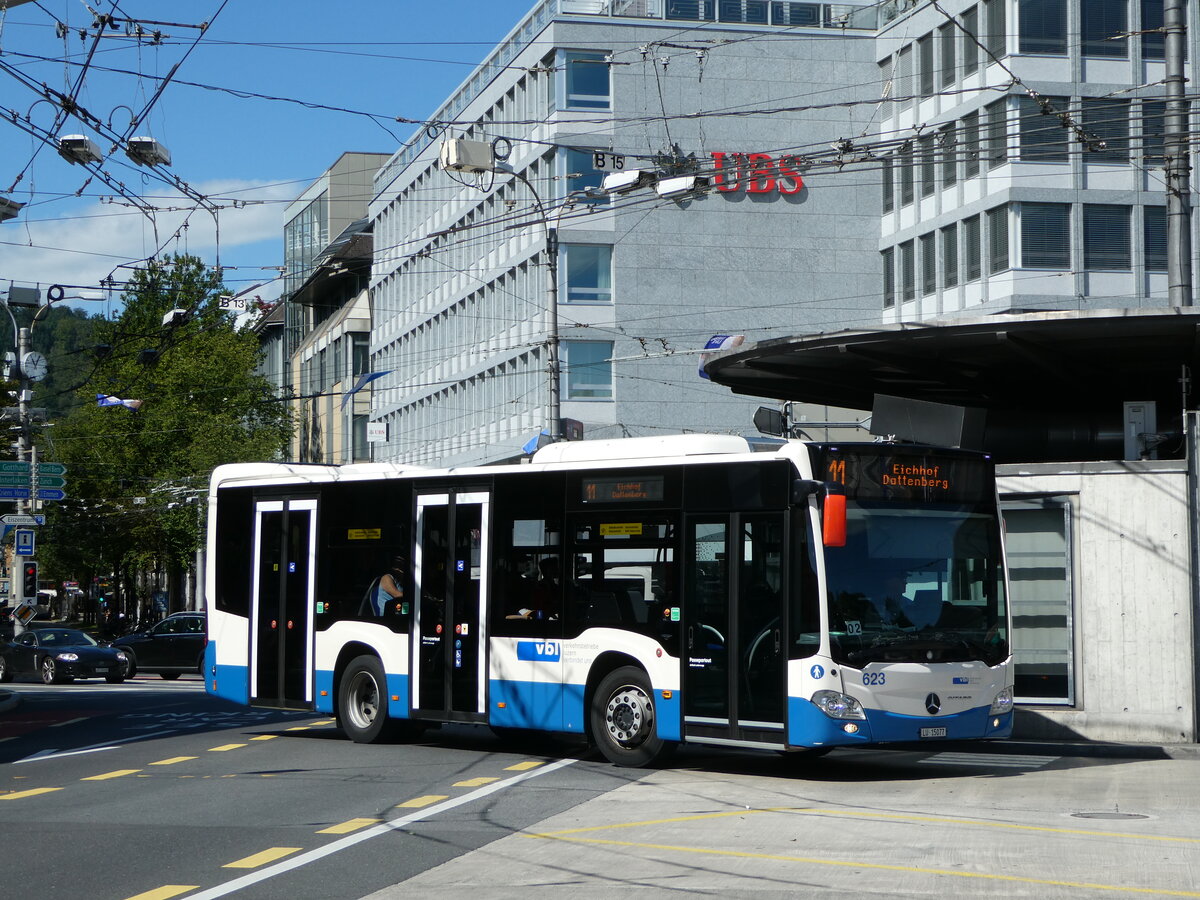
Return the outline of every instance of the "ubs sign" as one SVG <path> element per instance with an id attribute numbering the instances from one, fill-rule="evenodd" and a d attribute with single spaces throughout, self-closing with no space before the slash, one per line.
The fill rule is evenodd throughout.
<path id="1" fill-rule="evenodd" d="M 798 157 L 786 155 L 775 158 L 765 153 L 712 152 L 714 174 L 713 183 L 717 190 L 724 193 L 741 192 L 752 194 L 778 193 L 785 196 L 799 193 L 805 186 L 799 170 L 800 162 Z"/>

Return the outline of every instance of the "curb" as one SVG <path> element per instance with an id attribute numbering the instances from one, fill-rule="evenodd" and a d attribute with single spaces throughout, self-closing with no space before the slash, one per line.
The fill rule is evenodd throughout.
<path id="1" fill-rule="evenodd" d="M 875 749 L 885 749 L 930 752 L 936 747 L 944 751 L 959 752 L 982 752 L 998 754 L 1030 754 L 1096 758 L 1157 759 L 1200 759 L 1200 744 L 1150 744 L 1099 742 L 1007 739 L 994 741 L 960 742 L 949 741 L 936 744 L 932 742 L 876 745 Z"/>
<path id="2" fill-rule="evenodd" d="M 19 706 L 21 699 L 20 694 L 12 691 L 4 690 L 0 690 L 0 713 L 7 712 Z"/>

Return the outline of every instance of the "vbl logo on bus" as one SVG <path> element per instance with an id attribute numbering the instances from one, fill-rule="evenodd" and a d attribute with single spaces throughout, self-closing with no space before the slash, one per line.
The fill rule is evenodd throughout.
<path id="1" fill-rule="evenodd" d="M 561 644 L 556 641 L 520 641 L 517 646 L 517 652 L 518 660 L 525 661 L 558 661 L 561 657 Z"/>

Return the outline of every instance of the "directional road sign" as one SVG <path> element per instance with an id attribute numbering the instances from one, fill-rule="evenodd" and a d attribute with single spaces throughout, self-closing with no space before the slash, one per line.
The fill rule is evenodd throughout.
<path id="1" fill-rule="evenodd" d="M 0 516 L 0 524 L 4 525 L 13 526 L 22 525 L 20 526 L 45 525 L 45 515 L 39 514 L 5 514 Z"/>
<path id="2" fill-rule="evenodd" d="M 26 487 L 0 487 L 0 500 L 7 499 L 31 499 L 31 487 Z M 65 492 L 60 489 L 49 489 L 39 488 L 36 499 L 45 500 L 61 500 L 65 498 Z"/>
<path id="3" fill-rule="evenodd" d="M 32 465 L 26 461 L 8 461 L 0 463 L 0 473 L 29 473 Z M 64 463 L 38 462 L 38 472 L 42 475 L 66 475 L 66 467 Z"/>
<path id="4" fill-rule="evenodd" d="M 0 473 L 0 486 L 31 487 L 32 477 L 30 473 Z M 66 482 L 65 477 L 57 475 L 43 475 L 39 472 L 39 487 L 56 488 L 64 487 Z"/>

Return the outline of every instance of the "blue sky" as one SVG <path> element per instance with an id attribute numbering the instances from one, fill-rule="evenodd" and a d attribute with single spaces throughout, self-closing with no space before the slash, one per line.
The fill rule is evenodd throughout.
<path id="1" fill-rule="evenodd" d="M 165 34 L 160 45 L 123 36 L 124 26 L 99 42 L 75 95 L 80 106 L 119 133 L 152 98 L 159 82 L 178 63 L 178 70 L 135 133 L 153 136 L 171 151 L 171 172 L 200 194 L 219 199 L 220 260 L 230 288 L 241 289 L 272 278 L 282 261 L 283 208 L 344 151 L 392 152 L 413 133 L 413 126 L 369 117 L 425 119 L 534 4 L 534 0 L 352 0 L 343 4 L 305 0 L 180 0 L 168 4 L 149 0 L 87 0 L 94 9 L 137 21 L 168 20 L 171 24 L 143 26 Z M 92 43 L 92 15 L 81 0 L 33 0 L 0 15 L 0 196 L 26 205 L 18 218 L 0 224 L 0 286 L 61 283 L 95 291 L 107 275 L 123 280 L 132 264 L 160 249 L 196 254 L 211 265 L 217 261 L 216 227 L 211 213 L 191 213 L 178 193 L 153 180 L 118 151 L 101 166 L 125 191 L 159 208 L 151 220 L 81 167 L 70 165 L 28 129 L 50 134 L 57 109 L 37 93 L 37 84 L 70 94 Z M 112 144 L 74 118 L 56 133 L 89 135 L 106 154 Z M 189 26 L 211 21 L 204 34 Z M 15 112 L 27 130 L 10 121 Z M 263 296 L 278 292 L 268 284 Z"/>

